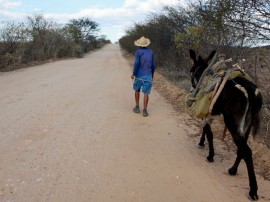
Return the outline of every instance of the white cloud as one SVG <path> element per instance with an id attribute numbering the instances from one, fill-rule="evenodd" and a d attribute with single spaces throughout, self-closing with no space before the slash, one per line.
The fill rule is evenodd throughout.
<path id="1" fill-rule="evenodd" d="M 22 19 L 26 19 L 24 18 L 28 15 L 25 13 L 16 13 L 3 10 L 0 9 L 0 17 L 1 21 L 0 22 L 11 21 L 17 21 L 22 22 Z"/>
<path id="2" fill-rule="evenodd" d="M 126 0 L 121 7 L 115 8 L 109 8 L 92 6 L 92 7 L 81 9 L 80 11 L 72 13 L 47 13 L 38 8 L 32 11 L 32 15 L 38 12 L 43 14 L 47 18 L 53 19 L 55 21 L 61 23 L 65 23 L 72 19 L 76 19 L 84 17 L 88 17 L 100 24 L 102 32 L 114 41 L 120 37 L 124 35 L 125 27 L 129 26 L 137 22 L 141 22 L 150 12 L 155 12 L 161 9 L 163 5 L 168 5 L 172 6 L 178 4 L 184 5 L 186 0 Z M 18 1 L 4 0 L 0 0 L 0 18 L 10 20 L 21 21 L 24 17 L 30 14 L 11 12 L 11 9 L 19 6 L 22 4 Z M 5 12 L 1 11 L 1 10 L 5 9 Z"/>
<path id="3" fill-rule="evenodd" d="M 146 12 L 153 11 L 157 9 L 159 9 L 164 5 L 175 5 L 179 3 L 179 0 L 148 0 L 144 1 L 138 0 L 126 0 L 123 6 L 123 8 L 138 10 L 144 11 Z"/>
<path id="4" fill-rule="evenodd" d="M 136 0 L 126 0 L 123 6 L 123 8 L 130 9 L 136 9 L 138 6 L 138 2 L 140 1 Z"/>
<path id="5" fill-rule="evenodd" d="M 19 1 L 2 0 L 0 0 L 0 1 L 0 10 L 7 10 L 15 8 L 21 6 L 21 2 Z"/>
<path id="6" fill-rule="evenodd" d="M 175 5 L 179 3 L 179 0 L 148 0 L 144 1 L 140 0 L 126 0 L 122 7 L 116 8 L 104 8 L 92 7 L 83 9 L 75 13 L 69 14 L 68 13 L 64 14 L 51 13 L 43 14 L 47 17 L 55 19 L 57 21 L 65 22 L 71 19 L 84 17 L 88 17 L 95 20 L 111 22 L 119 22 L 119 23 L 127 21 L 131 21 L 132 23 L 135 21 L 140 21 L 144 17 L 150 12 L 154 12 L 162 8 L 163 5 Z"/>

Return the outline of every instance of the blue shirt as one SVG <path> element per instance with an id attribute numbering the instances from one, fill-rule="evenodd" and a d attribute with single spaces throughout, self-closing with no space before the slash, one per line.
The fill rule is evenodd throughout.
<path id="1" fill-rule="evenodd" d="M 151 49 L 147 48 L 141 48 L 143 47 L 139 48 L 138 48 L 135 53 L 135 60 L 133 70 L 133 75 L 137 77 L 146 76 L 151 76 L 153 77 L 156 65 L 154 55 Z"/>

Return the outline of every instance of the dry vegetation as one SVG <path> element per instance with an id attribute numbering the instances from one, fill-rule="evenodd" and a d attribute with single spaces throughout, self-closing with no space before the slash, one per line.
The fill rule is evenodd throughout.
<path id="1" fill-rule="evenodd" d="M 49 60 L 55 60 L 60 58 L 77 57 L 82 57 L 85 53 L 98 48 L 109 42 L 102 36 L 98 36 L 99 27 L 97 23 L 87 18 L 78 19 L 74 19 L 65 25 L 60 26 L 53 21 L 45 19 L 42 15 L 38 15 L 34 16 L 28 16 L 25 22 L 18 23 L 12 22 L 4 22 L 0 23 L 0 71 L 7 71 L 28 66 L 35 64 L 39 64 Z"/>

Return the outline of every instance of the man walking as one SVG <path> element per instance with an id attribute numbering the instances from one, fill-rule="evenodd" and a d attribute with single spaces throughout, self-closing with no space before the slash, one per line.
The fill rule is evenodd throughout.
<path id="1" fill-rule="evenodd" d="M 156 65 L 154 55 L 152 50 L 146 47 L 150 45 L 150 43 L 151 43 L 149 39 L 144 37 L 142 37 L 136 41 L 135 40 L 134 45 L 140 47 L 136 50 L 135 55 L 133 71 L 133 74 L 131 75 L 131 79 L 135 79 L 134 81 L 133 88 L 135 91 L 135 100 L 136 106 L 132 109 L 136 113 L 140 113 L 139 102 L 140 96 L 140 92 L 141 88 L 144 95 L 144 102 L 143 116 L 146 117 L 148 116 L 147 107 L 149 99 L 149 95 L 151 91 L 152 86 L 152 82 Z"/>

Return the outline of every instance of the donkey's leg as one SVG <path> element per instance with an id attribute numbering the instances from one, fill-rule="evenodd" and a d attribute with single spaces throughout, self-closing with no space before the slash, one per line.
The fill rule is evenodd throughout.
<path id="1" fill-rule="evenodd" d="M 249 179 L 250 190 L 249 195 L 252 200 L 258 200 L 258 197 L 257 192 L 258 188 L 254 168 L 252 156 L 252 151 L 245 141 L 244 150 L 244 154 L 245 152 L 244 159 L 245 163 L 246 163 Z"/>
<path id="2" fill-rule="evenodd" d="M 205 143 L 205 138 L 206 132 L 204 127 L 203 126 L 203 131 L 201 136 L 199 144 L 198 143 L 199 148 L 204 148 L 205 146 L 204 141 Z"/>
<path id="3" fill-rule="evenodd" d="M 238 168 L 238 167 L 240 163 L 243 158 L 242 151 L 241 153 L 238 147 L 237 152 L 237 157 L 234 163 L 234 164 L 228 171 L 230 175 L 236 175 Z"/>
<path id="4" fill-rule="evenodd" d="M 237 157 L 237 158 L 234 165 L 233 166 L 229 171 L 229 172 L 231 175 L 230 171 L 232 168 L 232 172 L 237 172 L 237 169 L 240 162 L 242 158 L 243 158 L 246 164 L 247 169 L 248 173 L 250 189 L 249 194 L 250 199 L 254 200 L 258 200 L 258 197 L 257 192 L 258 188 L 254 168 L 252 156 L 252 151 L 248 145 L 247 142 L 247 140 L 243 138 L 241 138 L 235 141 L 235 142 L 238 148 Z"/>
<path id="5" fill-rule="evenodd" d="M 244 142 L 248 140 L 243 137 L 243 136 L 239 134 L 239 126 L 238 122 L 235 122 L 236 118 L 228 114 L 225 113 L 223 114 L 224 118 L 225 126 L 230 132 L 234 142 L 237 147 L 237 156 L 235 161 L 233 165 L 228 171 L 229 174 L 232 175 L 236 175 L 238 168 L 239 165 L 241 161 L 244 157 L 243 149 L 241 147 L 241 142 Z M 250 130 L 248 130 L 247 133 L 248 135 Z"/>
<path id="6" fill-rule="evenodd" d="M 213 133 L 212 133 L 210 124 L 207 123 L 204 127 L 203 130 L 205 131 L 209 146 L 209 154 L 207 158 L 207 159 L 209 162 L 213 162 L 214 160 L 214 153 L 213 138 Z"/>

